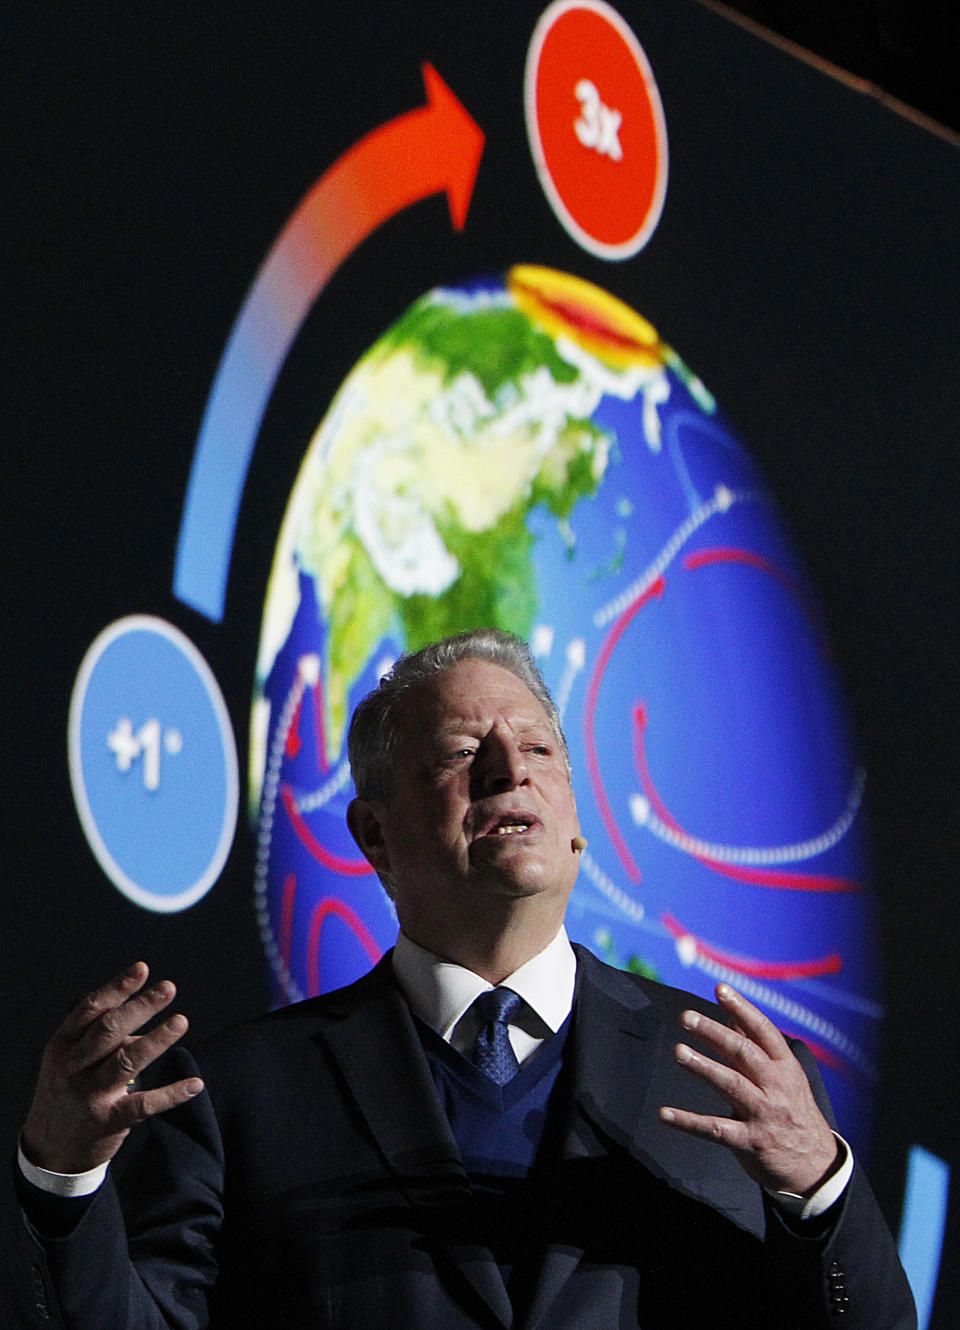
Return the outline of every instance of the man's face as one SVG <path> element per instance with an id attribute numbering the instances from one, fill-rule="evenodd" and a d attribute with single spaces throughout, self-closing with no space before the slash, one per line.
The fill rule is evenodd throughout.
<path id="1" fill-rule="evenodd" d="M 545 711 L 527 687 L 512 673 L 487 661 L 465 660 L 411 690 L 400 733 L 389 805 L 375 810 L 376 833 L 362 846 L 378 871 L 390 874 L 402 928 L 424 945 L 469 926 L 472 918 L 492 918 L 501 907 L 529 899 L 548 919 L 554 911 L 558 928 L 576 876 L 579 856 L 570 843 L 580 830 L 564 758 Z"/>

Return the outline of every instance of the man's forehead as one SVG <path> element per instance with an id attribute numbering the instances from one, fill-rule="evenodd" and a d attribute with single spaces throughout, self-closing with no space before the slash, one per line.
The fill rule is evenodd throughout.
<path id="1" fill-rule="evenodd" d="M 409 692 L 409 702 L 403 711 L 413 720 L 428 720 L 442 733 L 452 733 L 467 724 L 475 724 L 489 718 L 492 713 L 503 713 L 525 724 L 549 723 L 549 718 L 541 703 L 524 682 L 510 670 L 486 660 L 468 658 L 420 682 Z"/>

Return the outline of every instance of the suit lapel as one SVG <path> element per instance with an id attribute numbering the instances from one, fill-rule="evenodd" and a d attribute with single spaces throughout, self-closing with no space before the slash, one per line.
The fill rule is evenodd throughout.
<path id="1" fill-rule="evenodd" d="M 444 1113 L 408 1005 L 394 983 L 389 953 L 363 981 L 330 997 L 325 1006 L 325 1018 L 318 1036 L 334 1059 L 402 1194 L 413 1207 L 469 1202 L 470 1191 L 466 1171 Z M 512 1325 L 512 1309 L 501 1274 L 490 1250 L 476 1245 L 450 1242 L 438 1254 L 438 1268 L 467 1304 L 481 1300 L 500 1326 Z"/>
<path id="2" fill-rule="evenodd" d="M 605 1153 L 598 1143 L 594 1126 L 623 1145 L 634 1142 L 639 1131 L 663 1025 L 662 1017 L 653 1004 L 625 976 L 600 965 L 591 954 L 576 946 L 578 965 L 574 1023 L 572 1031 L 572 1088 L 562 1140 L 560 1166 Z M 581 1260 L 581 1251 L 571 1245 L 547 1247 L 524 1330 L 547 1326 L 555 1319 L 550 1313 Z"/>
<path id="3" fill-rule="evenodd" d="M 646 1106 L 665 1033 L 663 1013 L 646 993 L 620 972 L 601 965 L 591 954 L 577 947 L 578 971 L 574 1049 L 574 1100 L 586 1115 L 619 1143 L 635 1145 L 647 1119 Z M 580 1151 L 574 1133 L 567 1136 L 566 1151 L 574 1155 Z"/>
<path id="4" fill-rule="evenodd" d="M 734 1191 L 741 1191 L 741 1170 L 728 1152 L 709 1141 L 695 1139 L 661 1123 L 658 1112 L 662 1105 L 677 1105 L 698 1112 L 728 1115 L 730 1110 L 723 1098 L 678 1065 L 672 1052 L 676 1042 L 692 1038 L 680 1025 L 680 1013 L 689 1006 L 717 1018 L 717 1007 L 694 996 L 647 981 L 638 981 L 601 963 L 577 947 L 579 961 L 574 1073 L 576 1105 L 604 1135 L 625 1148 L 654 1174 L 688 1195 L 723 1201 L 722 1209 L 731 1210 L 729 1179 L 735 1180 Z M 565 1148 L 574 1158 L 579 1149 L 574 1113 Z"/>
<path id="5" fill-rule="evenodd" d="M 608 1155 L 612 1144 L 623 1148 L 653 1174 L 679 1192 L 709 1204 L 736 1220 L 744 1194 L 738 1166 L 729 1154 L 712 1143 L 684 1136 L 659 1121 L 659 1106 L 673 1104 L 707 1112 L 729 1112 L 724 1102 L 706 1092 L 675 1064 L 671 1046 L 680 1038 L 679 1013 L 687 1005 L 707 1010 L 711 1005 L 654 984 L 642 983 L 603 964 L 580 947 L 575 947 L 578 958 L 577 992 L 572 1036 L 573 1082 L 563 1137 L 561 1165 Z M 524 1330 L 551 1325 L 551 1309 L 582 1258 L 575 1246 L 548 1248 Z"/>
<path id="6" fill-rule="evenodd" d="M 465 1184 L 464 1169 L 437 1096 L 407 1005 L 393 982 L 388 957 L 361 983 L 331 996 L 320 1036 L 332 1054 L 390 1170 L 401 1176 L 444 1179 L 452 1185 Z"/>

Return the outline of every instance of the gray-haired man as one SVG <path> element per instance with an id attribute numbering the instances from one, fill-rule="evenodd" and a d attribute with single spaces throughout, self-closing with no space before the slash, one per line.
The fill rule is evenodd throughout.
<path id="1" fill-rule="evenodd" d="M 20 1195 L 27 1218 L 5 1277 L 17 1325 L 40 1325 L 38 1302 L 73 1330 L 209 1325 L 474 1327 L 804 1330 L 907 1330 L 916 1320 L 893 1245 L 861 1173 L 828 1120 L 829 1108 L 810 1059 L 743 998 L 722 985 L 716 1006 L 607 967 L 568 942 L 562 923 L 583 846 L 559 719 L 525 646 L 508 635 L 486 630 L 448 639 L 404 660 L 358 709 L 349 737 L 357 794 L 348 812 L 352 833 L 395 901 L 401 930 L 396 949 L 359 983 L 228 1032 L 193 1057 L 174 1049 L 164 1085 L 127 1094 L 127 1082 L 179 1039 L 186 1022 L 178 1016 L 139 1038 L 135 1031 L 175 995 L 170 983 L 145 988 L 146 966 L 131 968 L 80 1005 L 50 1043 L 22 1140 Z M 54 1174 L 84 1175 L 95 1189 L 68 1214 L 49 1198 Z M 101 1171 L 142 1117 L 122 1186 L 123 1216 Z"/>

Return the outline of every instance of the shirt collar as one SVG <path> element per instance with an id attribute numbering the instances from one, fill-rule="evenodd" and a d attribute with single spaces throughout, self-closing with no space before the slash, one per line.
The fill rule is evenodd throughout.
<path id="1" fill-rule="evenodd" d="M 478 996 L 494 986 L 468 969 L 444 959 L 425 949 L 401 932 L 393 954 L 393 969 L 399 985 L 413 1012 L 448 1041 L 456 1025 Z M 560 1028 L 572 1009 L 576 972 L 576 959 L 564 928 L 562 927 L 549 945 L 503 980 L 503 984 L 518 993 L 554 1034 Z"/>

